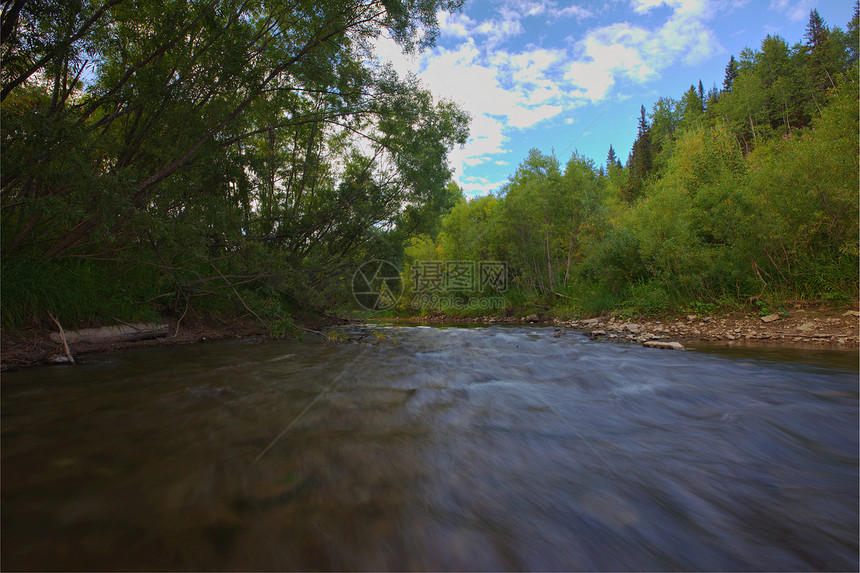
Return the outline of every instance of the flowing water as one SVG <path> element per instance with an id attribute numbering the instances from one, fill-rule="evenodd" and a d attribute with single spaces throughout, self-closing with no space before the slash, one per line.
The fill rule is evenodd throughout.
<path id="1" fill-rule="evenodd" d="M 2 569 L 125 570 L 858 570 L 858 353 L 785 349 L 670 351 L 596 342 L 573 331 L 555 339 L 551 328 L 498 327 L 474 328 L 385 327 L 382 341 L 371 333 L 362 344 L 323 345 L 317 341 L 237 341 L 92 356 L 81 366 L 43 368 L 2 375 Z"/>

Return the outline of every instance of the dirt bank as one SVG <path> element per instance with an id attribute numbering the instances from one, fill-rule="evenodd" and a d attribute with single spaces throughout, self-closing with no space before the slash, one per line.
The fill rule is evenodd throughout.
<path id="1" fill-rule="evenodd" d="M 601 340 L 643 343 L 649 341 L 676 341 L 685 344 L 702 341 L 714 341 L 728 344 L 757 343 L 810 345 L 849 348 L 860 346 L 860 312 L 855 308 L 801 307 L 766 323 L 756 314 L 738 312 L 720 315 L 690 315 L 649 319 L 626 319 L 608 316 L 572 320 L 537 314 L 525 316 L 495 316 L 464 318 L 439 315 L 402 318 L 398 322 L 415 323 L 539 324 L 566 329 L 585 330 L 592 336 Z M 87 354 L 153 346 L 176 345 L 266 335 L 266 329 L 257 321 L 250 318 L 236 318 L 225 321 L 213 317 L 184 319 L 178 329 L 175 321 L 170 321 L 170 335 L 164 338 L 122 343 L 94 343 L 80 342 L 71 344 L 71 352 L 76 357 Z M 3 329 L 0 333 L 0 369 L 5 370 L 47 364 L 65 359 L 62 345 L 51 340 L 48 329 L 29 329 L 18 331 Z M 297 321 L 305 331 L 319 331 L 329 327 L 347 324 L 349 320 L 309 315 L 300 317 Z"/>
<path id="2" fill-rule="evenodd" d="M 96 352 L 105 352 L 154 346 L 168 346 L 266 335 L 267 329 L 255 319 L 242 317 L 223 320 L 213 316 L 197 318 L 185 318 L 177 327 L 176 320 L 168 320 L 170 333 L 167 337 L 129 342 L 76 342 L 69 345 L 74 358 Z M 11 370 L 32 366 L 64 362 L 65 356 L 62 345 L 49 338 L 53 331 L 42 328 L 31 328 L 18 331 L 3 329 L 0 333 L 0 370 Z M 331 326 L 345 323 L 348 321 L 326 316 L 309 315 L 296 318 L 301 330 L 316 331 Z"/>

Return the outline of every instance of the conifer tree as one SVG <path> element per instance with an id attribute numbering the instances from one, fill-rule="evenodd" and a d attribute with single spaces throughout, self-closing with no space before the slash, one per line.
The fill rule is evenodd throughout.
<path id="1" fill-rule="evenodd" d="M 637 136 L 630 153 L 627 166 L 630 172 L 630 176 L 626 190 L 626 199 L 632 203 L 641 192 L 645 181 L 653 166 L 653 153 L 650 135 L 650 127 L 644 105 L 641 105 Z"/>
<path id="2" fill-rule="evenodd" d="M 621 166 L 620 162 L 612 145 L 610 145 L 608 154 L 607 159 L 607 169 L 608 169 L 614 166 L 619 167 Z"/>
<path id="3" fill-rule="evenodd" d="M 814 8 L 810 13 L 809 20 L 806 27 L 806 31 L 804 37 L 807 41 L 807 45 L 813 49 L 822 46 L 826 41 L 829 35 L 829 31 L 824 20 Z"/>
<path id="4" fill-rule="evenodd" d="M 731 92 L 733 88 L 734 81 L 737 75 L 738 68 L 738 64 L 733 55 L 732 55 L 729 62 L 726 67 L 725 72 L 725 76 L 723 84 L 723 91 L 727 92 Z"/>
<path id="5" fill-rule="evenodd" d="M 804 36 L 806 40 L 805 46 L 807 50 L 810 76 L 814 89 L 825 90 L 833 84 L 833 80 L 829 76 L 827 68 L 829 57 L 828 43 L 829 31 L 823 19 L 814 8 L 810 13 Z"/>
<path id="6" fill-rule="evenodd" d="M 860 55 L 860 34 L 858 34 L 858 25 L 860 25 L 860 0 L 856 0 L 855 4 L 853 17 L 847 26 L 847 35 L 848 59 L 847 64 L 850 66 L 856 64 Z"/>

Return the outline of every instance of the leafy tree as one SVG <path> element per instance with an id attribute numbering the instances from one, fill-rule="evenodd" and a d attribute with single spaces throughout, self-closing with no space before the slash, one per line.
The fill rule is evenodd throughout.
<path id="1" fill-rule="evenodd" d="M 404 239 L 412 233 L 433 231 L 434 220 L 449 207 L 447 151 L 466 140 L 468 117 L 450 102 L 435 102 L 414 78 L 402 78 L 372 61 L 371 42 L 381 34 L 389 34 L 406 50 L 418 49 L 436 37 L 438 11 L 458 8 L 457 0 L 411 0 L 381 3 L 374 0 L 274 3 L 257 0 L 216 0 L 148 2 L 76 0 L 63 3 L 9 1 L 3 4 L 2 136 L 4 143 L 2 242 L 4 259 L 39 259 L 48 263 L 70 256 L 116 256 L 156 263 L 167 269 L 185 269 L 202 260 L 245 260 L 271 268 L 312 269 L 315 281 L 396 228 Z"/>

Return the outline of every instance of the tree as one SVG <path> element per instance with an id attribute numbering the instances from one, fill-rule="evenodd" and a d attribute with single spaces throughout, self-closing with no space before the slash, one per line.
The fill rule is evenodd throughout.
<path id="1" fill-rule="evenodd" d="M 681 103 L 673 98 L 661 97 L 655 102 L 651 112 L 651 123 L 649 133 L 652 145 L 653 165 L 654 169 L 659 172 L 665 165 L 668 157 L 673 153 L 673 143 L 682 118 Z"/>
<path id="2" fill-rule="evenodd" d="M 851 66 L 857 63 L 860 55 L 860 33 L 857 32 L 860 27 L 860 0 L 855 0 L 854 13 L 852 18 L 847 27 L 847 48 L 849 53 L 847 61 L 847 65 Z"/>
<path id="3" fill-rule="evenodd" d="M 816 9 L 810 11 L 809 19 L 805 31 L 804 37 L 807 41 L 806 44 L 813 48 L 823 46 L 829 35 L 829 31 L 824 20 L 819 14 Z"/>
<path id="4" fill-rule="evenodd" d="M 13 142 L 4 149 L 3 199 L 13 207 L 4 212 L 4 223 L 15 221 L 11 240 L 4 243 L 7 253 L 23 245 L 42 245 L 42 258 L 53 259 L 88 241 L 108 239 L 136 242 L 142 228 L 157 229 L 191 216 L 205 197 L 212 215 L 235 210 L 217 202 L 245 204 L 263 207 L 260 231 L 282 237 L 306 205 L 312 212 L 328 176 L 326 154 L 350 157 L 352 144 L 327 145 L 345 131 L 379 140 L 375 159 L 351 174 L 369 173 L 387 159 L 398 176 L 385 178 L 391 188 L 400 184 L 401 195 L 379 200 L 390 207 L 396 200 L 423 201 L 443 187 L 449 174 L 439 153 L 462 138 L 465 117 L 448 104 L 434 105 L 415 82 L 397 80 L 391 72 L 366 65 L 370 41 L 386 30 L 408 50 L 434 36 L 437 10 L 457 7 L 456 1 L 380 3 L 369 0 L 343 0 L 316 7 L 302 3 L 269 3 L 258 1 L 128 3 L 112 0 L 100 5 L 92 2 L 66 3 L 59 20 L 54 10 L 4 10 L 3 25 L 16 31 L 4 45 L 11 60 L 25 62 L 4 70 L 4 140 Z M 77 81 L 91 61 L 97 62 L 86 87 Z M 46 80 L 47 92 L 28 80 L 35 75 Z M 301 230 L 300 237 L 327 227 L 315 224 Z M 231 166 L 237 158 L 252 169 L 246 173 Z M 50 213 L 51 208 L 65 212 L 60 218 Z M 276 213 L 277 202 L 290 206 Z M 38 134 L 32 131 L 33 122 L 41 124 Z M 291 161 L 287 170 L 277 167 Z"/>
<path id="5" fill-rule="evenodd" d="M 729 62 L 726 67 L 725 71 L 725 75 L 723 83 L 723 92 L 731 92 L 733 88 L 734 82 L 737 75 L 737 71 L 738 67 L 737 62 L 734 57 L 734 55 L 732 55 Z"/>
<path id="6" fill-rule="evenodd" d="M 621 167 L 621 163 L 617 156 L 615 151 L 612 145 L 610 145 L 608 154 L 606 164 L 607 169 L 614 167 Z"/>
<path id="7" fill-rule="evenodd" d="M 631 203 L 638 197 L 653 166 L 653 158 L 650 128 L 644 105 L 642 104 L 638 123 L 637 136 L 630 153 L 627 164 L 629 172 L 629 179 L 625 194 L 627 202 Z"/>

